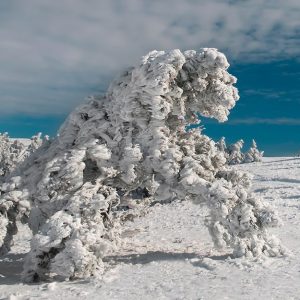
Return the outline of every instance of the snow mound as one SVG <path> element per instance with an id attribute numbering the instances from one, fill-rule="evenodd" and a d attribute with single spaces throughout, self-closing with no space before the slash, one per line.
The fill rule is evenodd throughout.
<path id="1" fill-rule="evenodd" d="M 248 174 L 227 168 L 225 156 L 218 150 L 213 141 L 198 129 L 186 131 L 186 126 L 197 122 L 196 113 L 206 117 L 214 118 L 221 122 L 226 121 L 230 110 L 239 98 L 235 86 L 236 78 L 227 72 L 229 65 L 224 55 L 215 49 L 205 48 L 198 52 L 174 50 L 168 52 L 153 51 L 143 57 L 135 67 L 130 68 L 113 81 L 105 96 L 91 99 L 76 109 L 69 117 L 61 128 L 57 138 L 42 145 L 21 167 L 18 174 L 14 173 L 1 187 L 0 242 L 4 251 L 9 249 L 16 227 L 12 226 L 18 218 L 27 216 L 29 225 L 34 234 L 31 243 L 31 250 L 25 261 L 24 278 L 31 281 L 48 277 L 77 278 L 100 275 L 104 271 L 102 259 L 118 239 L 118 223 L 111 213 L 115 207 L 142 194 L 155 202 L 167 203 L 177 199 L 207 204 L 211 215 L 207 224 L 216 247 L 233 247 L 235 256 L 281 255 L 285 252 L 279 241 L 267 232 L 267 227 L 276 226 L 279 222 L 277 215 L 269 206 L 250 192 L 250 179 Z"/>

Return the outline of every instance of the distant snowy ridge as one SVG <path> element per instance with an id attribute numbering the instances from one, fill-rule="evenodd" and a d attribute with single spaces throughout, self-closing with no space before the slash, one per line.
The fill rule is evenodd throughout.
<path id="1" fill-rule="evenodd" d="M 210 216 L 206 223 L 216 248 L 232 247 L 234 256 L 280 256 L 286 252 L 280 241 L 270 234 L 266 228 L 276 226 L 280 221 L 275 211 L 266 203 L 251 192 L 251 178 L 245 173 L 228 167 L 224 156 L 212 140 L 197 129 L 186 131 L 186 126 L 200 122 L 195 113 L 223 122 L 227 120 L 229 113 L 239 98 L 237 90 L 234 86 L 236 78 L 227 72 L 229 65 L 225 56 L 213 48 L 204 48 L 199 51 L 153 51 L 144 56 L 137 65 L 128 69 L 113 81 L 105 96 L 97 98 L 91 97 L 89 101 L 78 107 L 68 118 L 61 128 L 58 137 L 51 141 L 45 141 L 1 187 L 0 241 L 3 252 L 9 250 L 14 235 L 17 230 L 16 219 L 28 219 L 28 223 L 34 235 L 31 241 L 31 250 L 27 256 L 24 267 L 24 280 L 35 281 L 51 277 L 69 279 L 99 276 L 104 272 L 103 258 L 118 239 L 120 226 L 118 204 L 143 198 L 146 203 L 168 203 L 177 200 L 190 200 L 198 204 L 207 204 Z"/>

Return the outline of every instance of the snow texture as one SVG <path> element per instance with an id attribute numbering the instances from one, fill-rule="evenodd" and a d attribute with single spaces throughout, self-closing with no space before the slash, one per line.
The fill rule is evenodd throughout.
<path id="1" fill-rule="evenodd" d="M 209 213 L 206 207 L 201 208 L 190 201 L 175 201 L 165 205 L 156 204 L 147 208 L 145 215 L 134 218 L 132 222 L 125 222 L 121 228 L 122 244 L 104 258 L 105 274 L 102 278 L 91 278 L 83 280 L 43 282 L 36 284 L 20 284 L 24 256 L 30 249 L 29 242 L 31 238 L 30 232 L 26 226 L 20 226 L 10 253 L 0 258 L 0 299 L 42 299 L 71 300 L 78 299 L 87 300 L 94 299 L 135 300 L 172 299 L 209 300 L 230 299 L 234 300 L 289 299 L 300 300 L 300 241 L 299 237 L 300 225 L 300 184 L 300 159 L 289 157 L 265 157 L 262 162 L 237 165 L 233 168 L 250 172 L 254 175 L 252 191 L 277 208 L 285 226 L 269 229 L 279 237 L 293 254 L 283 258 L 261 256 L 251 259 L 243 257 L 233 259 L 230 249 L 215 250 L 204 222 Z M 131 215 L 138 208 L 129 210 Z"/>
<path id="2" fill-rule="evenodd" d="M 104 271 L 102 259 L 118 239 L 118 218 L 113 218 L 112 213 L 117 206 L 142 193 L 153 202 L 167 203 L 177 200 L 191 200 L 196 204 L 207 204 L 210 214 L 207 225 L 216 247 L 230 247 L 234 249 L 234 256 L 277 256 L 285 253 L 279 241 L 268 232 L 266 228 L 278 225 L 280 219 L 271 207 L 250 192 L 251 180 L 246 173 L 228 168 L 223 154 L 218 150 L 213 141 L 198 129 L 185 130 L 186 126 L 198 122 L 196 114 L 216 119 L 221 122 L 226 121 L 230 110 L 238 99 L 237 89 L 233 85 L 237 80 L 226 71 L 229 65 L 224 55 L 215 49 L 205 48 L 198 52 L 174 50 L 168 52 L 153 51 L 143 57 L 135 67 L 130 68 L 113 81 L 105 96 L 91 99 L 76 109 L 60 129 L 59 136 L 52 141 L 47 141 L 25 161 L 21 167 L 2 185 L 0 228 L 3 252 L 11 247 L 13 230 L 7 230 L 12 222 L 26 216 L 34 235 L 31 241 L 31 249 L 25 260 L 23 279 L 33 281 L 50 277 L 68 279 L 98 276 Z"/>

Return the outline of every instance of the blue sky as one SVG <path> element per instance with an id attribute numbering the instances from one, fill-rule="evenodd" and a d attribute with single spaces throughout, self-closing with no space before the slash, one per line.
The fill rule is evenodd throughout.
<path id="1" fill-rule="evenodd" d="M 111 80 L 121 69 L 136 62 L 140 56 L 153 49 L 197 49 L 203 47 L 214 47 L 224 52 L 231 63 L 230 72 L 238 78 L 238 86 L 241 98 L 233 110 L 227 123 L 219 124 L 210 120 L 203 120 L 206 128 L 206 133 L 216 139 L 224 135 L 230 143 L 242 138 L 248 143 L 254 137 L 267 155 L 290 155 L 300 152 L 300 60 L 300 0 L 275 1 L 271 0 L 204 0 L 200 1 L 192 0 L 151 0 L 62 0 L 58 1 L 44 0 L 2 0 L 0 4 L 0 132 L 8 131 L 12 137 L 28 137 L 39 131 L 46 134 L 55 135 L 57 129 L 71 110 L 89 95 L 103 93 Z"/>

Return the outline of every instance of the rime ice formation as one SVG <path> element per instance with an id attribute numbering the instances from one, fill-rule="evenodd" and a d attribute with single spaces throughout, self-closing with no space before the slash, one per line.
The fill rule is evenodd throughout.
<path id="1" fill-rule="evenodd" d="M 19 164 L 27 157 L 37 149 L 42 144 L 41 133 L 39 133 L 31 138 L 27 144 L 17 139 L 10 139 L 7 133 L 1 134 L 0 132 L 0 183 L 5 181 L 5 177 L 7 177 L 16 167 Z"/>
<path id="2" fill-rule="evenodd" d="M 17 140 L 13 141 L 11 141 L 7 133 L 1 134 L 0 132 L 0 182 L 5 180 L 5 177 L 13 170 L 20 160 L 22 160 L 25 155 L 26 151 L 26 146 L 22 143 Z"/>
<path id="3" fill-rule="evenodd" d="M 267 232 L 267 227 L 277 225 L 278 219 L 273 210 L 249 192 L 250 178 L 244 173 L 228 169 L 225 164 L 226 160 L 213 141 L 198 130 L 184 130 L 188 124 L 195 122 L 195 113 L 225 122 L 230 110 L 238 99 L 237 89 L 233 85 L 237 80 L 226 71 L 229 65 L 224 55 L 215 49 L 206 48 L 199 51 L 153 51 L 143 57 L 135 67 L 129 69 L 111 83 L 106 96 L 95 98 L 77 108 L 69 117 L 60 130 L 58 137 L 51 142 L 46 143 L 27 160 L 20 170 L 20 174 L 15 174 L 2 186 L 0 232 L 4 248 L 8 249 L 11 242 L 6 226 L 21 214 L 28 214 L 30 226 L 34 234 L 31 244 L 31 250 L 26 259 L 24 273 L 25 279 L 34 280 L 55 276 L 63 278 L 79 278 L 101 274 L 103 270 L 102 258 L 114 239 L 114 221 L 110 213 L 113 208 L 141 190 L 155 201 L 167 202 L 175 199 L 189 199 L 197 203 L 206 203 L 210 209 L 211 214 L 208 226 L 216 246 L 228 246 L 233 248 L 236 256 L 280 255 L 283 251 L 279 242 Z"/>
<path id="4" fill-rule="evenodd" d="M 245 154 L 244 162 L 248 163 L 253 162 L 261 162 L 263 157 L 264 151 L 259 151 L 257 147 L 257 145 L 254 139 L 252 140 L 252 144 L 250 148 Z"/>
<path id="5" fill-rule="evenodd" d="M 227 150 L 228 152 L 228 164 L 230 165 L 239 164 L 243 162 L 244 160 L 244 155 L 241 150 L 242 150 L 244 143 L 245 142 L 241 139 L 235 143 L 230 145 Z"/>
<path id="6" fill-rule="evenodd" d="M 252 140 L 252 144 L 249 150 L 245 153 L 242 152 L 243 144 L 244 146 L 244 141 L 242 140 L 237 141 L 236 143 L 232 144 L 227 147 L 226 144 L 225 139 L 223 136 L 216 144 L 217 149 L 221 152 L 222 152 L 226 159 L 228 164 L 231 165 L 245 163 L 257 162 L 261 162 L 263 157 L 264 151 L 259 151 L 257 147 L 257 145 L 254 139 Z"/>
<path id="7" fill-rule="evenodd" d="M 15 183 L 19 182 L 20 177 L 14 175 L 21 163 L 41 146 L 43 142 L 41 138 L 41 132 L 31 138 L 31 140 L 21 140 L 9 138 L 8 134 L 5 133 L 0 135 L 0 208 L 0 242 L 2 246 L 0 249 L 0 255 L 8 251 L 13 235 L 17 232 L 16 219 L 17 214 L 21 218 L 27 217 L 23 213 L 29 210 L 30 204 L 28 201 L 19 201 L 21 194 L 24 194 L 24 191 L 12 190 Z M 12 177 L 9 184 L 12 189 L 7 198 L 2 199 L 1 194 L 5 193 L 6 186 L 5 182 L 10 175 Z M 45 136 L 44 140 L 48 140 L 48 136 Z M 16 202 L 20 203 L 16 206 Z M 3 213 L 5 217 L 3 218 Z"/>
<path id="8" fill-rule="evenodd" d="M 228 149 L 226 144 L 225 137 L 222 137 L 215 145 L 217 149 L 221 152 L 222 152 L 228 162 L 229 155 L 228 150 Z"/>

